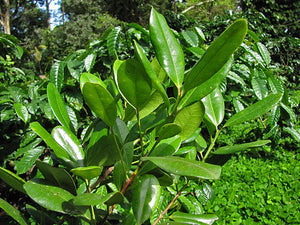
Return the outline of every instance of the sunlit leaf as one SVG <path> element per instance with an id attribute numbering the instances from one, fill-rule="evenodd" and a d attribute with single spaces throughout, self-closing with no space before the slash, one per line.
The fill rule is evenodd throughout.
<path id="1" fill-rule="evenodd" d="M 216 215 L 212 214 L 207 214 L 195 215 L 177 211 L 171 215 L 170 218 L 175 221 L 178 222 L 183 222 L 186 224 L 194 224 L 194 225 L 198 224 L 202 225 L 204 224 L 211 225 L 215 222 L 214 221 L 218 220 L 218 218 Z"/>
<path id="2" fill-rule="evenodd" d="M 28 224 L 24 218 L 23 217 L 21 213 L 21 212 L 11 205 L 5 201 L 1 198 L 0 199 L 0 208 L 1 208 L 10 216 L 21 225 L 26 225 Z"/>
<path id="3" fill-rule="evenodd" d="M 2 167 L 0 167 L 0 178 L 6 183 L 15 189 L 21 192 L 25 193 L 25 191 L 23 187 L 23 185 L 25 182 L 23 179 L 12 172 Z"/>

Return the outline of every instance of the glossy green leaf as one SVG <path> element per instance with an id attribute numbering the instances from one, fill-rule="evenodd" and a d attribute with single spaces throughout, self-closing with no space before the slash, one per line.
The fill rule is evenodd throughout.
<path id="1" fill-rule="evenodd" d="M 0 167 L 0 178 L 6 183 L 15 189 L 21 192 L 25 193 L 25 191 L 23 187 L 23 185 L 25 182 L 23 179 L 12 172 L 2 167 Z"/>
<path id="2" fill-rule="evenodd" d="M 50 210 L 62 213 L 73 214 L 81 214 L 77 208 L 69 201 L 75 197 L 74 195 L 73 195 L 69 192 L 63 189 L 58 187 L 41 184 L 36 183 L 31 181 L 29 181 L 24 184 L 24 188 L 31 199 L 32 199 L 37 203 L 47 209 Z"/>
<path id="3" fill-rule="evenodd" d="M 115 76 L 115 80 L 120 91 L 125 100 L 132 106 L 136 109 L 140 109 L 147 103 L 151 96 L 152 88 L 152 83 L 150 79 L 147 75 L 142 65 L 138 61 L 133 59 L 130 59 L 118 64 L 118 68 L 114 71 L 116 71 Z"/>
<path id="4" fill-rule="evenodd" d="M 53 85 L 57 88 L 58 92 L 60 92 L 64 84 L 64 79 L 65 79 L 64 75 L 65 62 L 60 61 L 56 61 L 52 66 L 50 72 L 50 83 L 55 84 Z"/>
<path id="5" fill-rule="evenodd" d="M 115 125 L 113 127 L 113 131 L 115 135 L 119 138 L 120 143 L 124 144 L 127 136 L 129 132 L 128 128 L 125 122 L 119 118 L 117 118 L 116 121 Z"/>
<path id="6" fill-rule="evenodd" d="M 216 215 L 212 214 L 207 214 L 195 215 L 177 211 L 171 215 L 170 218 L 175 221 L 178 222 L 183 222 L 186 224 L 191 224 L 195 225 L 197 224 L 204 225 L 202 224 L 212 225 L 218 218 Z"/>
<path id="7" fill-rule="evenodd" d="M 236 125 L 253 119 L 266 113 L 270 110 L 281 100 L 282 96 L 282 94 L 272 94 L 267 97 L 254 104 L 239 112 L 235 114 L 225 123 L 224 127 L 226 127 Z"/>
<path id="8" fill-rule="evenodd" d="M 44 140 L 44 141 L 54 152 L 56 156 L 60 159 L 61 159 L 68 164 L 71 163 L 71 158 L 62 146 L 60 146 L 50 134 L 37 122 L 34 122 L 30 124 L 31 129 Z"/>
<path id="9" fill-rule="evenodd" d="M 284 93 L 284 88 L 278 79 L 273 76 L 270 76 L 268 79 L 268 83 L 272 92 L 275 94 L 280 93 Z"/>
<path id="10" fill-rule="evenodd" d="M 289 127 L 284 127 L 283 130 L 284 131 L 290 134 L 296 141 L 300 143 L 300 132 L 299 128 L 297 131 L 295 128 Z"/>
<path id="11" fill-rule="evenodd" d="M 45 148 L 42 146 L 37 146 L 37 147 L 30 149 L 27 151 L 25 153 L 22 158 L 18 162 L 16 159 L 15 164 L 15 168 L 18 174 L 23 174 L 29 171 L 30 169 L 34 164 L 36 160 L 37 159 L 41 156 L 44 151 Z"/>
<path id="12" fill-rule="evenodd" d="M 231 146 L 226 146 L 218 148 L 216 151 L 212 152 L 213 154 L 220 155 L 232 154 L 238 152 L 251 148 L 262 146 L 267 144 L 271 142 L 270 140 L 258 140 L 260 141 L 250 142 L 251 143 L 238 144 Z"/>
<path id="13" fill-rule="evenodd" d="M 47 94 L 49 103 L 53 112 L 55 116 L 62 126 L 64 126 L 68 128 L 73 132 L 75 133 L 75 131 L 72 125 L 71 121 L 69 117 L 64 103 L 61 96 L 57 89 L 53 83 L 49 83 L 47 87 Z"/>
<path id="14" fill-rule="evenodd" d="M 120 26 L 113 28 L 111 32 L 109 34 L 107 38 L 107 46 L 109 53 L 109 55 L 114 57 L 114 55 L 115 57 L 117 53 L 118 41 L 120 36 L 121 28 Z"/>
<path id="15" fill-rule="evenodd" d="M 160 225 L 186 225 L 186 223 L 181 222 L 170 221 L 166 222 L 160 223 Z"/>
<path id="16" fill-rule="evenodd" d="M 151 64 L 147 58 L 140 45 L 135 41 L 134 40 L 134 44 L 136 55 L 136 56 L 140 62 L 143 66 L 147 74 L 151 80 L 153 85 L 158 91 L 161 95 L 167 107 L 171 106 L 166 92 L 164 88 L 160 82 Z"/>
<path id="17" fill-rule="evenodd" d="M 194 28 L 196 32 L 201 38 L 201 39 L 205 41 L 206 40 L 205 36 L 203 32 L 199 27 L 196 27 Z"/>
<path id="18" fill-rule="evenodd" d="M 256 45 L 260 54 L 264 61 L 266 65 L 266 66 L 270 66 L 269 65 L 271 61 L 271 59 L 270 54 L 265 45 L 264 46 L 261 42 L 257 42 Z"/>
<path id="19" fill-rule="evenodd" d="M 233 57 L 231 57 L 228 61 L 219 71 L 206 81 L 197 87 L 185 93 L 182 99 L 179 104 L 178 108 L 180 109 L 193 103 L 199 101 L 210 93 L 219 86 L 224 79 L 227 75 L 231 68 L 233 61 Z"/>
<path id="20" fill-rule="evenodd" d="M 81 177 L 81 178 L 90 180 L 95 177 L 97 177 L 101 174 L 102 170 L 102 167 L 96 166 L 89 166 L 87 167 L 80 167 L 71 169 L 70 173 L 71 172 L 76 175 Z"/>
<path id="21" fill-rule="evenodd" d="M 198 86 L 206 81 L 219 71 L 230 58 L 235 51 L 242 43 L 247 33 L 247 21 L 243 19 L 239 19 L 231 25 L 212 43 L 198 63 L 197 63 L 187 75 L 185 80 L 184 87 L 185 92 L 186 92 Z"/>
<path id="22" fill-rule="evenodd" d="M 90 109 L 94 111 L 96 115 L 100 118 L 109 126 L 113 126 L 115 123 L 117 115 L 116 103 L 114 99 L 107 89 L 104 87 L 98 84 L 94 83 L 86 82 L 83 87 L 82 92 L 85 100 Z"/>
<path id="23" fill-rule="evenodd" d="M 262 100 L 264 98 L 268 95 L 268 89 L 266 84 L 267 84 L 266 80 L 256 77 L 253 77 L 251 80 L 252 87 L 256 96 L 258 97 L 258 99 Z"/>
<path id="24" fill-rule="evenodd" d="M 161 188 L 158 181 L 155 176 L 151 175 L 145 175 L 141 177 L 140 177 L 137 184 L 133 190 L 132 207 L 137 224 L 138 225 L 140 225 L 144 223 L 150 216 L 158 204 L 161 193 Z"/>
<path id="25" fill-rule="evenodd" d="M 84 84 L 88 82 L 91 83 L 98 84 L 104 87 L 106 87 L 105 83 L 98 77 L 90 73 L 85 73 L 87 72 L 83 73 L 82 73 L 80 77 L 80 87 L 81 91 L 82 91 Z"/>
<path id="26" fill-rule="evenodd" d="M 199 42 L 197 34 L 195 33 L 191 30 L 185 30 L 181 32 L 182 35 L 184 39 L 189 45 L 193 47 L 197 47 L 199 44 Z"/>
<path id="27" fill-rule="evenodd" d="M 14 103 L 14 108 L 19 118 L 26 124 L 29 122 L 31 117 L 26 107 L 20 103 Z"/>
<path id="28" fill-rule="evenodd" d="M 55 140 L 68 154 L 69 155 L 73 162 L 77 163 L 78 166 L 84 166 L 84 153 L 81 144 L 77 138 L 70 130 L 65 127 L 60 126 L 56 126 L 52 131 L 52 136 Z"/>
<path id="29" fill-rule="evenodd" d="M 292 121 L 296 122 L 297 120 L 296 114 L 294 113 L 293 109 L 289 107 L 282 102 L 280 102 L 280 106 L 287 112 L 290 117 L 291 121 Z"/>
<path id="30" fill-rule="evenodd" d="M 215 127 L 217 127 L 223 120 L 225 112 L 225 108 L 224 101 L 222 94 L 218 88 L 216 88 L 216 89 L 204 98 L 203 97 L 202 101 L 205 107 L 205 117 L 214 124 Z"/>
<path id="31" fill-rule="evenodd" d="M 121 161 L 119 161 L 114 164 L 113 177 L 114 184 L 117 186 L 118 190 L 122 190 L 122 188 L 126 181 L 126 171 L 124 169 Z"/>
<path id="32" fill-rule="evenodd" d="M 112 205 L 122 203 L 124 200 L 124 196 L 119 192 L 113 192 L 103 196 L 96 193 L 87 193 L 81 194 L 73 198 L 73 203 L 76 205 L 83 205 L 87 206 L 92 205 L 99 205 L 103 204 Z"/>
<path id="33" fill-rule="evenodd" d="M 84 65 L 86 69 L 86 71 L 89 71 L 87 72 L 91 71 L 91 70 L 93 67 L 94 66 L 97 55 L 94 53 L 92 53 L 88 55 L 84 60 Z"/>
<path id="34" fill-rule="evenodd" d="M 201 162 L 199 161 L 186 159 L 179 157 L 169 156 L 165 156 L 167 157 L 143 157 L 141 161 L 145 161 L 149 160 L 150 161 L 162 169 L 168 172 L 173 174 L 182 176 L 195 177 L 205 179 L 217 179 L 220 177 L 221 171 L 221 167 L 217 165 L 210 164 Z"/>
<path id="35" fill-rule="evenodd" d="M 164 17 L 160 14 L 153 8 L 152 8 L 150 16 L 150 26 L 149 28 L 151 41 L 154 47 L 156 54 L 158 60 L 160 64 L 164 69 L 177 88 L 181 88 L 184 78 L 184 73 L 185 67 L 184 56 L 182 48 L 169 27 Z"/>
<path id="36" fill-rule="evenodd" d="M 0 208 L 1 208 L 11 217 L 21 225 L 26 225 L 28 224 L 22 215 L 21 212 L 7 202 L 1 198 L 0 199 Z"/>
<path id="37" fill-rule="evenodd" d="M 108 136 L 103 136 L 99 139 L 91 146 L 88 149 L 86 153 L 86 162 L 87 166 L 109 166 L 120 160 L 120 157 L 118 148 L 120 148 L 120 144 L 115 142 L 118 138 L 113 136 L 113 134 L 112 134 Z"/>
<path id="38" fill-rule="evenodd" d="M 174 136 L 180 133 L 182 130 L 180 126 L 176 124 L 172 123 L 168 123 L 164 125 L 159 129 L 157 134 L 160 140 L 166 139 Z"/>
<path id="39" fill-rule="evenodd" d="M 174 124 L 177 124 L 182 130 L 178 135 L 183 139 L 181 140 L 185 140 L 191 136 L 199 127 L 203 119 L 205 111 L 205 109 L 202 102 L 197 102 L 193 104 L 184 108 L 180 111 L 179 111 L 174 120 Z"/>
<path id="40" fill-rule="evenodd" d="M 36 161 L 36 165 L 42 174 L 43 174 L 44 178 L 55 185 L 64 189 L 75 195 L 76 195 L 76 186 L 70 174 L 63 168 L 53 167 L 46 163 L 40 161 Z"/>

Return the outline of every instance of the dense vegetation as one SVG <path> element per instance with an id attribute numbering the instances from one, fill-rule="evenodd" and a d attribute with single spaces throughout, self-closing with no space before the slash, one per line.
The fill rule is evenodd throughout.
<path id="1" fill-rule="evenodd" d="M 0 34 L 0 131 L 0 191 L 1 223 L 40 224 L 245 224 L 296 224 L 300 223 L 299 190 L 299 147 L 300 139 L 299 106 L 300 99 L 299 78 L 299 1 L 268 1 L 262 6 L 260 1 L 249 0 L 233 1 L 150 1 L 104 1 L 98 0 L 92 4 L 88 1 L 62 1 L 63 24 L 51 30 L 47 24 L 48 12 L 39 9 L 37 4 L 25 1 L 11 1 L 11 34 Z M 23 22 L 24 18 L 32 20 L 33 27 Z M 1 13 L 6 10 L 1 5 Z M 168 45 L 173 53 L 168 52 Z"/>

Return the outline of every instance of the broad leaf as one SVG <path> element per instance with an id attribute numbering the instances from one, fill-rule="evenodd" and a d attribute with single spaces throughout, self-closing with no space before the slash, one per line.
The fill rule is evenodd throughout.
<path id="1" fill-rule="evenodd" d="M 258 140 L 260 141 L 250 142 L 251 143 L 238 144 L 231 146 L 226 146 L 218 148 L 216 151 L 212 152 L 213 154 L 220 155 L 232 154 L 238 152 L 251 148 L 262 146 L 267 144 L 271 142 L 270 140 Z"/>
<path id="2" fill-rule="evenodd" d="M 15 161 L 15 168 L 18 174 L 23 174 L 30 170 L 30 169 L 34 164 L 37 158 L 38 159 L 44 151 L 45 148 L 43 146 L 39 146 L 34 148 L 27 150 L 24 155 L 21 159 L 20 161 Z"/>
<path id="3" fill-rule="evenodd" d="M 273 76 L 270 76 L 268 79 L 268 83 L 272 92 L 275 94 L 280 93 L 284 93 L 284 88 L 278 79 Z"/>
<path id="4" fill-rule="evenodd" d="M 214 221 L 218 220 L 218 218 L 216 215 L 212 214 L 208 214 L 194 215 L 177 211 L 171 215 L 170 218 L 175 221 L 178 222 L 183 222 L 186 224 L 194 224 L 194 225 L 198 224 L 202 225 L 204 224 L 211 225 L 215 222 Z"/>
<path id="5" fill-rule="evenodd" d="M 186 159 L 178 157 L 171 156 L 168 156 L 164 157 L 146 157 L 142 158 L 142 161 L 146 161 L 148 160 L 150 161 L 162 169 L 168 172 L 173 174 L 182 176 L 195 177 L 205 179 L 217 179 L 220 177 L 221 171 L 221 167 L 217 165 L 210 164 L 201 162 L 199 161 Z"/>
<path id="6" fill-rule="evenodd" d="M 89 148 L 88 149 L 86 153 L 86 162 L 87 166 L 109 166 L 120 160 L 120 144 L 115 142 L 119 139 L 112 134 L 108 136 L 103 136 L 99 139 Z"/>
<path id="7" fill-rule="evenodd" d="M 154 47 L 156 54 L 158 60 L 160 64 L 164 69 L 169 77 L 173 81 L 177 88 L 180 88 L 182 85 L 184 77 L 184 71 L 185 67 L 184 56 L 182 48 L 169 27 L 164 17 L 160 14 L 153 8 L 152 8 L 150 16 L 150 26 L 149 28 L 151 41 Z"/>
<path id="8" fill-rule="evenodd" d="M 187 75 L 185 80 L 184 87 L 185 92 L 186 92 L 198 86 L 206 81 L 220 70 L 239 46 L 240 46 L 244 39 L 247 33 L 247 21 L 243 19 L 239 19 L 230 26 L 212 43 L 198 63 L 197 63 Z"/>
<path id="9" fill-rule="evenodd" d="M 63 86 L 65 77 L 64 78 L 64 74 L 65 62 L 60 61 L 56 61 L 52 66 L 50 72 L 50 82 L 57 88 L 58 92 L 60 92 Z"/>
<path id="10" fill-rule="evenodd" d="M 134 43 L 136 55 L 136 56 L 140 62 L 143 66 L 147 74 L 151 80 L 154 86 L 158 91 L 161 95 L 167 107 L 171 106 L 166 92 L 164 88 L 160 82 L 151 64 L 144 53 L 142 48 L 140 46 L 135 40 Z"/>
<path id="11" fill-rule="evenodd" d="M 40 161 L 36 161 L 36 165 L 40 171 L 43 175 L 45 179 L 57 186 L 62 188 L 72 193 L 72 194 L 76 194 L 76 186 L 71 176 L 65 169 L 61 168 L 53 167 L 46 163 Z"/>
<path id="12" fill-rule="evenodd" d="M 184 39 L 189 45 L 193 47 L 197 47 L 199 43 L 198 37 L 196 33 L 195 33 L 191 30 L 185 30 L 181 32 L 182 35 Z"/>
<path id="13" fill-rule="evenodd" d="M 68 154 L 72 160 L 73 162 L 77 163 L 78 166 L 84 166 L 84 153 L 81 144 L 75 135 L 69 130 L 65 127 L 57 126 L 52 131 L 52 135 L 55 140 Z"/>
<path id="14" fill-rule="evenodd" d="M 178 108 L 180 109 L 185 106 L 189 105 L 200 100 L 209 94 L 221 84 L 221 83 L 227 75 L 231 68 L 233 61 L 233 57 L 231 57 L 228 61 L 219 71 L 206 81 L 198 87 L 194 88 L 186 93 L 184 95 L 182 99 L 179 104 Z"/>
<path id="15" fill-rule="evenodd" d="M 180 133 L 182 130 L 180 126 L 176 124 L 172 123 L 168 123 L 164 125 L 159 129 L 157 134 L 160 140 L 161 140 L 165 139 L 170 138 Z"/>
<path id="16" fill-rule="evenodd" d="M 25 182 L 23 179 L 12 172 L 2 167 L 0 167 L 0 177 L 2 180 L 13 188 L 21 192 L 25 193 L 25 191 L 23 187 L 23 185 Z"/>
<path id="17" fill-rule="evenodd" d="M 260 54 L 264 61 L 266 65 L 266 66 L 270 66 L 269 65 L 271 61 L 270 53 L 268 51 L 265 45 L 264 46 L 261 42 L 257 42 L 256 45 Z"/>
<path id="18" fill-rule="evenodd" d="M 111 32 L 109 34 L 107 38 L 107 46 L 109 53 L 109 55 L 114 57 L 115 55 L 116 57 L 117 52 L 118 42 L 121 30 L 121 27 L 119 26 L 114 28 L 113 28 Z"/>
<path id="19" fill-rule="evenodd" d="M 300 131 L 290 127 L 284 127 L 283 130 L 284 131 L 290 134 L 296 141 L 300 143 Z"/>
<path id="20" fill-rule="evenodd" d="M 101 85 L 101 86 L 106 87 L 105 83 L 98 77 L 90 73 L 82 73 L 80 77 L 80 87 L 81 91 L 82 91 L 84 84 L 88 82 Z"/>
<path id="21" fill-rule="evenodd" d="M 73 132 L 75 133 L 75 131 L 72 124 L 67 112 L 66 108 L 61 96 L 53 83 L 49 83 L 47 87 L 47 94 L 49 103 L 53 112 L 55 116 L 62 126 L 64 126 L 68 128 Z"/>
<path id="22" fill-rule="evenodd" d="M 98 205 L 105 204 L 110 205 L 122 203 L 124 199 L 123 195 L 119 192 L 113 192 L 104 196 L 94 193 L 87 193 L 81 194 L 73 198 L 73 203 L 76 205 L 85 205 L 83 206 Z"/>
<path id="23" fill-rule="evenodd" d="M 92 53 L 88 55 L 84 60 L 84 64 L 87 71 L 90 72 L 90 71 L 93 67 L 94 66 L 97 55 L 94 53 Z"/>
<path id="24" fill-rule="evenodd" d="M 1 208 L 10 216 L 21 225 L 26 225 L 28 224 L 24 218 L 23 217 L 21 213 L 21 212 L 11 205 L 1 198 L 0 199 L 0 208 Z"/>
<path id="25" fill-rule="evenodd" d="M 96 115 L 100 118 L 109 126 L 113 126 L 115 123 L 117 115 L 116 103 L 114 99 L 106 88 L 98 84 L 94 83 L 86 82 L 83 87 L 82 90 L 83 95 L 86 102 L 90 109 L 94 111 Z"/>
<path id="26" fill-rule="evenodd" d="M 150 79 L 147 75 L 145 71 L 143 66 L 138 61 L 133 59 L 130 59 L 125 61 L 120 64 L 114 64 L 118 67 L 113 71 L 116 71 L 115 76 L 115 80 L 120 91 L 125 100 L 132 106 L 136 109 L 140 109 L 147 103 L 151 96 L 152 88 L 152 83 Z"/>
<path id="27" fill-rule="evenodd" d="M 192 105 L 186 107 L 179 111 L 174 120 L 174 124 L 177 124 L 182 130 L 178 135 L 181 137 L 183 141 L 190 137 L 199 127 L 203 119 L 205 111 L 204 107 L 202 103 L 203 102 L 197 102 Z"/>
<path id="28" fill-rule="evenodd" d="M 258 97 L 258 99 L 262 100 L 264 98 L 268 95 L 268 89 L 266 84 L 267 84 L 266 80 L 259 78 L 255 77 L 254 76 L 251 80 L 252 87 L 256 96 Z"/>
<path id="29" fill-rule="evenodd" d="M 205 116 L 209 121 L 213 123 L 216 128 L 223 120 L 225 112 L 224 100 L 222 94 L 219 89 L 215 89 L 214 91 L 209 94 L 209 95 L 202 99 L 202 101 L 205 107 Z"/>
<path id="30" fill-rule="evenodd" d="M 156 207 L 159 201 L 161 190 L 159 183 L 155 176 L 151 175 L 145 175 L 141 177 L 140 177 L 138 181 L 138 183 L 135 187 L 133 191 L 132 206 L 133 211 L 136 219 L 137 225 L 140 225 L 144 223 L 150 216 Z"/>
<path id="31" fill-rule="evenodd" d="M 71 158 L 62 146 L 60 146 L 50 134 L 37 122 L 34 122 L 30 124 L 31 129 L 44 140 L 44 141 L 54 152 L 56 156 L 60 159 L 61 159 L 68 164 L 74 165 L 72 161 L 71 163 Z"/>
<path id="32" fill-rule="evenodd" d="M 19 118 L 26 124 L 29 122 L 31 117 L 26 107 L 20 103 L 14 103 L 14 108 Z"/>
<path id="33" fill-rule="evenodd" d="M 47 209 L 50 210 L 62 213 L 68 214 L 72 214 L 76 215 L 81 214 L 83 213 L 73 205 L 70 201 L 72 198 L 76 197 L 69 192 L 63 189 L 58 187 L 41 184 L 36 183 L 31 181 L 28 181 L 28 182 L 24 184 L 24 188 L 29 196 L 31 198 L 37 203 Z"/>
<path id="34" fill-rule="evenodd" d="M 253 119 L 266 113 L 271 109 L 281 100 L 282 96 L 282 94 L 278 93 L 280 94 L 272 94 L 256 103 L 239 112 L 235 114 L 225 123 L 224 127 L 226 127 L 236 125 Z"/>
<path id="35" fill-rule="evenodd" d="M 91 180 L 93 178 L 97 177 L 101 174 L 102 170 L 102 167 L 96 166 L 89 166 L 87 167 L 82 167 L 74 168 L 69 172 L 71 172 L 76 175 L 79 176 L 84 179 Z"/>

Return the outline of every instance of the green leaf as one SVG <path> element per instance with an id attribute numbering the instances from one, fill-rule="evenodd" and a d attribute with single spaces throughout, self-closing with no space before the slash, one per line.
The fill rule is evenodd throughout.
<path id="1" fill-rule="evenodd" d="M 167 156 L 165 157 L 144 157 L 143 156 L 142 161 L 150 161 L 162 169 L 168 172 L 173 174 L 182 176 L 195 177 L 205 179 L 217 179 L 220 177 L 221 171 L 221 167 L 217 165 L 210 164 L 201 162 L 199 161 L 186 159 L 178 157 L 171 156 Z"/>
<path id="2" fill-rule="evenodd" d="M 214 221 L 218 220 L 218 218 L 216 215 L 212 214 L 208 214 L 194 215 L 177 211 L 171 215 L 170 218 L 175 221 L 178 222 L 183 222 L 186 224 L 199 224 L 201 225 L 206 224 L 210 225 L 214 223 Z"/>
<path id="3" fill-rule="evenodd" d="M 117 53 L 117 50 L 119 38 L 121 30 L 121 27 L 119 26 L 114 28 L 113 28 L 111 32 L 109 34 L 107 38 L 107 45 L 109 53 L 109 55 L 115 57 Z"/>
<path id="4" fill-rule="evenodd" d="M 233 62 L 233 58 L 232 56 L 225 65 L 214 75 L 206 81 L 199 86 L 185 93 L 182 99 L 179 104 L 178 109 L 180 109 L 193 103 L 199 101 L 210 93 L 219 86 L 226 76 L 230 70 Z"/>
<path id="5" fill-rule="evenodd" d="M 82 214 L 82 212 L 73 205 L 70 201 L 72 198 L 76 197 L 69 192 L 63 189 L 58 187 L 41 184 L 36 183 L 31 181 L 28 181 L 28 182 L 24 184 L 24 188 L 31 199 L 32 199 L 37 203 L 46 209 L 62 213 L 75 215 Z"/>
<path id="6" fill-rule="evenodd" d="M 29 122 L 31 117 L 26 107 L 20 103 L 14 103 L 14 108 L 19 118 L 26 124 Z"/>
<path id="7" fill-rule="evenodd" d="M 203 41 L 207 40 L 206 39 L 205 36 L 203 32 L 199 27 L 195 27 L 194 30 L 195 28 L 196 33 L 200 36 Z"/>
<path id="8" fill-rule="evenodd" d="M 269 65 L 271 61 L 271 59 L 270 54 L 265 45 L 264 46 L 261 42 L 257 42 L 256 45 L 260 54 L 262 57 L 266 65 L 266 66 L 270 66 Z"/>
<path id="9" fill-rule="evenodd" d="M 86 69 L 86 71 L 90 72 L 93 67 L 94 66 L 97 55 L 94 53 L 89 54 L 84 60 L 84 64 Z"/>
<path id="10" fill-rule="evenodd" d="M 114 99 L 106 88 L 98 84 L 94 83 L 86 82 L 83 87 L 82 92 L 85 100 L 90 109 L 94 111 L 96 115 L 100 118 L 109 126 L 113 126 L 115 123 L 117 115 L 116 103 Z"/>
<path id="11" fill-rule="evenodd" d="M 185 92 L 186 92 L 198 86 L 206 81 L 219 71 L 230 58 L 237 48 L 241 45 L 247 33 L 247 21 L 243 19 L 239 19 L 230 26 L 212 43 L 198 63 L 197 63 L 187 75 L 185 80 L 184 87 Z"/>
<path id="12" fill-rule="evenodd" d="M 160 140 L 166 139 L 174 136 L 180 133 L 182 130 L 180 126 L 176 124 L 172 123 L 169 123 L 164 125 L 159 129 L 157 134 Z"/>
<path id="13" fill-rule="evenodd" d="M 225 123 L 224 127 L 232 126 L 235 125 L 251 120 L 266 113 L 271 109 L 281 100 L 282 96 L 282 94 L 272 94 L 267 97 L 254 104 L 239 112 L 234 115 Z"/>
<path id="14" fill-rule="evenodd" d="M 164 100 L 164 101 L 166 105 L 168 109 L 170 105 L 170 103 L 167 94 L 164 88 L 160 82 L 151 64 L 144 53 L 142 48 L 140 46 L 135 40 L 134 43 L 136 55 L 136 56 L 140 62 L 143 66 L 147 74 L 151 80 L 154 86 L 158 91 L 161 95 Z"/>
<path id="15" fill-rule="evenodd" d="M 167 23 L 164 17 L 160 14 L 153 8 L 152 8 L 150 16 L 150 26 L 149 28 L 151 41 L 154 47 L 156 54 L 158 60 L 160 64 L 164 69 L 177 88 L 179 89 L 182 85 L 184 77 L 185 64 L 183 51 L 179 43 L 172 32 Z"/>
<path id="16" fill-rule="evenodd" d="M 35 162 L 40 156 L 44 151 L 44 147 L 43 146 L 40 146 L 27 150 L 24 155 L 21 159 L 20 161 L 15 161 L 15 168 L 18 174 L 22 174 L 25 173 L 30 170 L 30 169 L 34 164 Z"/>
<path id="17" fill-rule="evenodd" d="M 65 105 L 58 91 L 53 83 L 49 83 L 47 87 L 47 94 L 49 103 L 53 112 L 55 116 L 62 126 L 64 126 L 71 130 L 71 131 L 75 133 L 75 131 L 72 124 L 67 112 Z"/>
<path id="18" fill-rule="evenodd" d="M 62 148 L 48 132 L 37 122 L 34 122 L 30 124 L 31 129 L 44 140 L 44 141 L 54 152 L 57 157 L 67 163 L 67 164 L 74 165 L 72 161 L 71 163 L 71 159 L 67 152 Z"/>
<path id="19" fill-rule="evenodd" d="M 1 198 L 0 199 L 0 208 L 1 208 L 11 217 L 21 225 L 26 225 L 28 224 L 22 215 L 21 212 L 11 205 Z"/>
<path id="20" fill-rule="evenodd" d="M 177 124 L 183 130 L 178 134 L 182 139 L 183 141 L 190 137 L 199 127 L 203 119 L 205 111 L 205 109 L 202 102 L 197 102 L 192 105 L 186 107 L 179 111 L 174 120 L 174 124 Z"/>
<path id="21" fill-rule="evenodd" d="M 64 78 L 64 74 L 65 62 L 60 61 L 56 61 L 52 66 L 50 72 L 50 82 L 57 88 L 58 92 L 60 92 L 63 86 L 65 77 Z"/>
<path id="22" fill-rule="evenodd" d="M 199 42 L 197 34 L 195 33 L 191 30 L 185 30 L 181 32 L 182 35 L 184 39 L 189 45 L 193 47 L 197 47 L 199 44 Z"/>
<path id="23" fill-rule="evenodd" d="M 284 93 L 284 88 L 278 79 L 277 79 L 273 76 L 272 76 L 268 78 L 268 83 L 272 92 L 275 94 L 280 93 Z"/>
<path id="24" fill-rule="evenodd" d="M 264 98 L 268 95 L 268 92 L 266 80 L 255 77 L 253 77 L 251 81 L 252 87 L 256 96 L 258 97 L 258 99 L 262 100 Z"/>
<path id="25" fill-rule="evenodd" d="M 84 166 L 84 153 L 81 144 L 77 138 L 70 130 L 65 127 L 60 126 L 56 126 L 52 131 L 52 135 L 55 140 L 68 154 L 72 160 L 74 162 L 79 166 Z"/>
<path id="26" fill-rule="evenodd" d="M 116 137 L 112 134 L 108 136 L 103 136 L 94 143 L 86 152 L 86 162 L 87 166 L 109 166 L 120 160 L 119 149 L 120 144 L 116 143 L 117 137 Z"/>
<path id="27" fill-rule="evenodd" d="M 159 181 L 152 175 L 145 175 L 141 177 L 140 177 L 137 184 L 133 190 L 132 207 L 137 224 L 138 225 L 140 225 L 144 223 L 150 216 L 158 204 L 161 193 L 161 189 L 159 183 Z"/>
<path id="28" fill-rule="evenodd" d="M 205 107 L 205 116 L 210 122 L 214 124 L 215 128 L 216 127 L 223 121 L 225 111 L 224 100 L 222 94 L 218 88 L 217 88 L 207 96 L 206 97 L 202 99 L 202 101 Z"/>
<path id="29" fill-rule="evenodd" d="M 81 178 L 90 180 L 95 177 L 97 177 L 101 174 L 102 170 L 102 167 L 96 166 L 89 166 L 87 167 L 80 167 L 71 169 L 70 173 L 71 172 L 76 175 L 81 177 Z"/>
<path id="30" fill-rule="evenodd" d="M 83 205 L 87 206 L 92 205 L 99 205 L 103 204 L 112 205 L 122 203 L 124 200 L 124 196 L 119 192 L 113 192 L 104 196 L 94 193 L 87 193 L 81 194 L 72 199 L 74 200 L 73 201 L 74 205 Z"/>
<path id="31" fill-rule="evenodd" d="M 15 189 L 21 192 L 25 193 L 25 191 L 23 187 L 23 185 L 25 182 L 23 179 L 12 172 L 2 167 L 0 167 L 0 178 L 6 183 Z"/>
<path id="32" fill-rule="evenodd" d="M 121 161 L 119 161 L 114 164 L 113 177 L 114 184 L 117 186 L 118 190 L 121 190 L 126 181 L 126 171 L 125 171 Z"/>
<path id="33" fill-rule="evenodd" d="M 76 186 L 71 176 L 65 169 L 53 167 L 46 163 L 40 161 L 36 161 L 36 165 L 42 174 L 43 174 L 44 178 L 55 185 L 64 189 L 75 195 L 76 195 Z"/>
<path id="34" fill-rule="evenodd" d="M 123 61 L 121 64 L 115 63 L 116 67 L 115 80 L 120 91 L 125 100 L 132 106 L 136 109 L 140 109 L 147 103 L 151 96 L 152 88 L 152 83 L 145 71 L 143 66 L 138 61 L 133 59 L 128 59 L 130 60 Z"/>
<path id="35" fill-rule="evenodd" d="M 105 83 L 98 77 L 90 73 L 82 73 L 80 77 L 80 87 L 81 91 L 82 91 L 84 84 L 88 82 L 91 83 L 98 84 L 104 87 L 106 87 Z"/>
<path id="36" fill-rule="evenodd" d="M 291 127 L 284 127 L 283 130 L 284 131 L 290 134 L 296 141 L 300 143 L 300 131 L 298 131 L 295 129 Z"/>
<path id="37" fill-rule="evenodd" d="M 238 152 L 245 150 L 249 148 L 252 148 L 262 146 L 267 144 L 271 142 L 270 140 L 258 140 L 260 141 L 250 142 L 251 143 L 238 144 L 231 146 L 226 146 L 218 148 L 217 150 L 213 152 L 213 154 L 220 155 L 232 154 Z"/>

